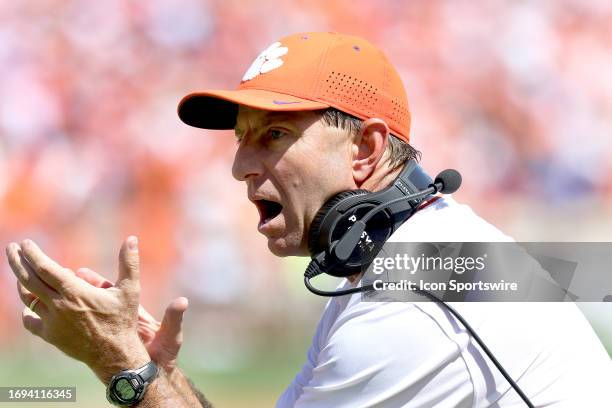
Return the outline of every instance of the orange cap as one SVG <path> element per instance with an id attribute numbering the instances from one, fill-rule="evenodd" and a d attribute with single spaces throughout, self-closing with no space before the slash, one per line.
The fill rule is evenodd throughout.
<path id="1" fill-rule="evenodd" d="M 357 37 L 335 33 L 301 33 L 288 36 L 271 45 L 258 56 L 244 75 L 240 84 L 236 90 L 207 90 L 190 94 L 184 97 L 179 104 L 178 113 L 181 120 L 191 126 L 210 129 L 232 129 L 235 125 L 238 105 L 273 111 L 292 111 L 315 110 L 331 107 L 365 120 L 369 118 L 380 118 L 386 122 L 395 136 L 409 142 L 410 116 L 406 94 L 401 80 L 397 72 L 382 52 L 366 40 Z"/>

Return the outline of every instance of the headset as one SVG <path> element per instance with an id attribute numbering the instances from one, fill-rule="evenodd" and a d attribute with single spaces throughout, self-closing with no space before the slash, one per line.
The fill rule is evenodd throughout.
<path id="1" fill-rule="evenodd" d="M 311 257 L 317 260 L 323 252 L 327 260 L 324 272 L 337 277 L 346 277 L 361 272 L 363 267 L 369 265 L 384 243 L 399 226 L 415 213 L 418 207 L 430 194 L 412 199 L 405 198 L 426 189 L 432 184 L 432 180 L 415 160 L 409 160 L 392 185 L 378 192 L 371 192 L 362 189 L 345 191 L 337 194 L 328 200 L 317 213 L 311 224 L 308 235 L 308 246 Z M 338 244 L 346 233 L 354 228 L 360 229 L 360 222 L 371 210 L 379 208 L 384 203 L 385 207 L 373 214 L 365 227 L 359 231 L 359 240 L 351 245 L 349 256 L 341 262 L 332 261 L 339 249 Z"/>
<path id="2" fill-rule="evenodd" d="M 434 200 L 437 193 L 450 194 L 454 192 L 460 187 L 462 179 L 460 173 L 452 169 L 444 170 L 433 180 L 415 160 L 408 160 L 393 184 L 380 191 L 376 192 L 360 189 L 341 192 L 329 199 L 317 213 L 308 231 L 308 247 L 311 260 L 304 274 L 304 283 L 308 290 L 319 296 L 334 297 L 372 290 L 374 286 L 370 285 L 335 291 L 325 291 L 313 287 L 309 280 L 324 273 L 337 277 L 346 277 L 358 274 L 366 270 L 387 240 L 402 224 L 419 210 L 427 200 Z M 414 290 L 420 295 L 440 304 L 454 316 L 467 330 L 500 372 L 529 408 L 535 407 L 495 357 L 475 331 L 455 309 L 433 294 L 423 290 Z"/>

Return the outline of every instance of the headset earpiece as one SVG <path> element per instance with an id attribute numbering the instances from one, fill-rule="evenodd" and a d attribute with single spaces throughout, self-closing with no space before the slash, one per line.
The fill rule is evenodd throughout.
<path id="1" fill-rule="evenodd" d="M 404 200 L 403 198 L 427 189 L 434 182 L 414 160 L 409 160 L 405 165 L 393 184 L 380 191 L 372 192 L 363 189 L 342 192 L 329 199 L 315 216 L 308 233 L 308 248 L 312 259 L 318 259 L 323 272 L 338 277 L 350 276 L 360 272 L 371 262 L 384 243 L 399 226 L 415 212 L 418 206 L 426 197 L 428 193 L 411 200 Z M 358 221 L 358 225 L 351 232 L 347 232 Z M 361 221 L 369 213 L 366 221 Z"/>
<path id="2" fill-rule="evenodd" d="M 359 189 L 355 190 L 350 190 L 339 193 L 335 195 L 328 200 L 326 202 L 317 213 L 310 226 L 308 236 L 308 249 L 312 258 L 322 251 L 327 249 L 328 236 L 322 236 L 322 224 L 325 218 L 327 220 L 325 231 L 330 230 L 327 227 L 331 220 L 327 217 L 335 212 L 331 210 L 339 204 L 350 197 L 362 196 L 368 194 L 368 190 Z"/>

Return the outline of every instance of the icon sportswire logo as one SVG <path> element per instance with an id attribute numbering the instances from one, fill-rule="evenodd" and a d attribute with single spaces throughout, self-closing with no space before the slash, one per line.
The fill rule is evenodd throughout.
<path id="1" fill-rule="evenodd" d="M 282 47 L 280 42 L 275 42 L 259 54 L 257 58 L 253 62 L 242 78 L 242 82 L 250 80 L 261 74 L 266 73 L 281 66 L 284 61 L 280 58 L 288 53 L 288 47 Z"/>

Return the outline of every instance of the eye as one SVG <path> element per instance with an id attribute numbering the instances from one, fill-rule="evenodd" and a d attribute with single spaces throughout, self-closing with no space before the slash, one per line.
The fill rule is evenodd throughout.
<path id="1" fill-rule="evenodd" d="M 268 131 L 268 133 L 269 135 L 272 140 L 276 140 L 279 139 L 284 136 L 287 135 L 287 132 L 281 129 L 273 128 Z"/>

